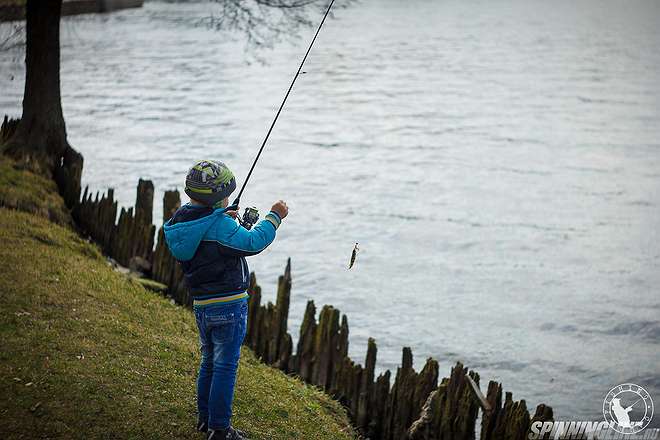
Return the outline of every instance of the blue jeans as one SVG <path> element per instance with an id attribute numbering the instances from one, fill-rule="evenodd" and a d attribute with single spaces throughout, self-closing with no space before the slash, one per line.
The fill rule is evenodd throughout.
<path id="1" fill-rule="evenodd" d="M 248 308 L 247 301 L 243 300 L 239 302 L 225 305 L 215 305 L 196 309 L 195 314 L 200 337 L 201 350 L 202 358 L 197 382 L 198 412 L 200 421 L 208 420 L 208 429 L 224 429 L 229 426 L 232 413 L 232 407 L 236 375 L 240 354 L 240 348 L 246 333 Z"/>

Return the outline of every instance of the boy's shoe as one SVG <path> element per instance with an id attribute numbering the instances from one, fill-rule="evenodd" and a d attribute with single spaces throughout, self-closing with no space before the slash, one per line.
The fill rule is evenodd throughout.
<path id="1" fill-rule="evenodd" d="M 207 433 L 208 431 L 208 423 L 205 421 L 200 421 L 197 423 L 196 430 L 199 432 Z"/>
<path id="2" fill-rule="evenodd" d="M 245 433 L 230 426 L 229 428 L 221 430 L 209 430 L 208 433 L 207 440 L 249 440 L 245 435 Z"/>

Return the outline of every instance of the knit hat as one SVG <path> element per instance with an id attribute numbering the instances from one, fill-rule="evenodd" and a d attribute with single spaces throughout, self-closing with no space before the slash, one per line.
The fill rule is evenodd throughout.
<path id="1" fill-rule="evenodd" d="M 233 174 L 224 163 L 217 161 L 207 160 L 203 160 L 196 163 L 189 171 L 186 178 L 185 193 L 193 199 L 210 206 L 214 206 L 230 195 L 236 189 L 236 182 Z"/>

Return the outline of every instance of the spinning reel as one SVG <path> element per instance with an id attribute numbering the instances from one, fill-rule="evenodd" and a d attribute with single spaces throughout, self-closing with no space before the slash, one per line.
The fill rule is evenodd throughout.
<path id="1" fill-rule="evenodd" d="M 259 214 L 257 208 L 253 207 L 247 207 L 244 212 L 242 218 L 239 218 L 239 223 L 249 231 L 255 223 L 256 224 L 259 219 Z"/>

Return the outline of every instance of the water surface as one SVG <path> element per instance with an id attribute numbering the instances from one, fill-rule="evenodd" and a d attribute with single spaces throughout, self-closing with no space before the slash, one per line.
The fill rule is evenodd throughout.
<path id="1" fill-rule="evenodd" d="M 660 402 L 660 5 L 655 1 L 485 1 L 365 0 L 328 21 L 243 198 L 265 212 L 276 198 L 286 198 L 291 210 L 273 246 L 250 262 L 269 299 L 274 299 L 276 278 L 291 255 L 294 279 L 290 326 L 295 339 L 307 299 L 335 305 L 350 318 L 352 357 L 363 362 L 368 335 L 378 340 L 378 369 L 397 368 L 402 346 L 412 346 L 418 368 L 429 355 L 439 359 L 443 376 L 458 359 L 480 372 L 483 381 L 495 379 L 532 407 L 543 401 L 555 407 L 556 419 L 599 419 L 603 396 L 621 381 L 641 384 Z M 186 169 L 197 158 L 217 158 L 229 164 L 240 180 L 245 174 L 313 31 L 306 29 L 299 40 L 259 52 L 266 65 L 245 54 L 240 35 L 217 32 L 190 23 L 215 11 L 213 4 L 148 2 L 143 9 L 62 21 L 62 95 L 70 142 L 85 155 L 84 182 L 96 191 L 114 187 L 122 205 L 133 205 L 138 177 L 154 180 L 159 200 L 164 190 L 182 186 Z M 16 50 L 0 54 L 0 110 L 19 115 L 23 84 L 22 54 Z M 355 241 L 362 248 L 355 269 L 345 270 Z"/>

